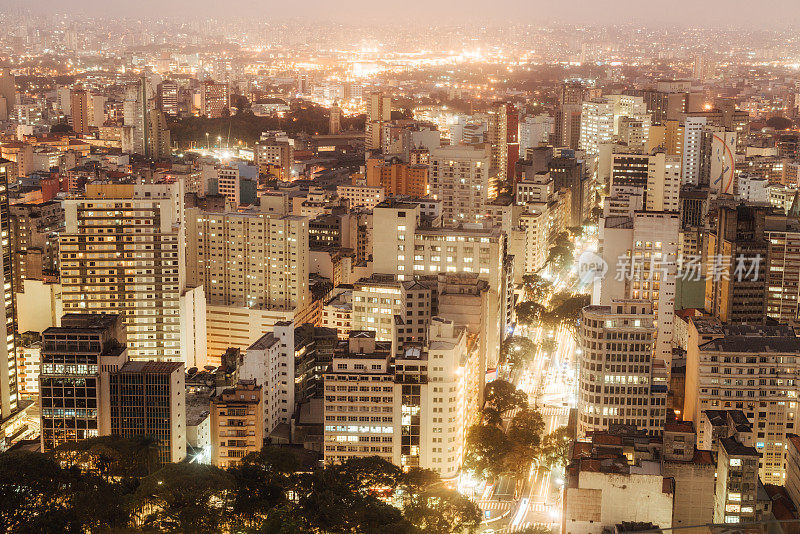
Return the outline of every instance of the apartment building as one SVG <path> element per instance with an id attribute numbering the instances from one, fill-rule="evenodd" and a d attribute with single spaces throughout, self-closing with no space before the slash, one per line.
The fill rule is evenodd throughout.
<path id="1" fill-rule="evenodd" d="M 210 399 L 211 410 L 212 464 L 221 468 L 235 467 L 247 455 L 261 450 L 264 443 L 262 386 L 250 381 L 240 381 L 235 387 L 227 388 Z"/>
<path id="2" fill-rule="evenodd" d="M 452 226 L 462 223 L 479 223 L 483 216 L 484 206 L 488 201 L 496 196 L 496 186 L 490 173 L 491 158 L 485 149 L 468 146 L 444 146 L 430 151 L 430 193 L 433 198 L 442 201 L 442 215 L 443 225 Z"/>
<path id="3" fill-rule="evenodd" d="M 652 304 L 644 300 L 615 300 L 605 306 L 588 306 L 583 309 L 581 316 L 579 367 L 578 434 L 584 436 L 591 432 L 608 429 L 613 424 L 634 425 L 652 435 L 660 435 L 663 429 L 666 413 L 667 388 L 664 383 L 658 384 L 653 358 L 653 349 L 657 332 Z"/>
<path id="4" fill-rule="evenodd" d="M 66 228 L 60 242 L 60 259 L 63 306 L 66 313 L 119 313 L 125 318 L 129 356 L 133 360 L 183 361 L 190 365 L 203 364 L 205 356 L 204 346 L 187 341 L 205 337 L 204 333 L 196 334 L 193 314 L 185 313 L 186 273 L 184 256 L 185 240 L 183 221 L 183 188 L 181 182 L 145 183 L 140 180 L 129 183 L 87 183 L 84 195 L 67 198 L 64 202 Z"/>
<path id="5" fill-rule="evenodd" d="M 787 325 L 765 325 L 723 324 L 715 319 L 692 318 L 689 327 L 689 339 L 687 349 L 686 384 L 684 419 L 701 422 L 701 413 L 708 410 L 729 409 L 742 410 L 754 427 L 755 437 L 755 448 L 761 456 L 759 467 L 760 479 L 765 483 L 782 485 L 785 481 L 785 459 L 787 435 L 795 432 L 797 416 L 797 389 L 790 377 L 798 374 L 797 364 L 800 353 L 800 341 L 794 328 Z M 708 443 L 709 439 L 700 427 L 699 443 Z"/>

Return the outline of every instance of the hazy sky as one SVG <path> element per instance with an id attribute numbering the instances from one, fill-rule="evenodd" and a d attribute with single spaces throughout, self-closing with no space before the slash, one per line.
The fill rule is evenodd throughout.
<path id="1" fill-rule="evenodd" d="M 89 13 L 104 13 L 111 15 L 173 16 L 192 13 L 199 15 L 220 15 L 231 14 L 240 16 L 287 17 L 309 15 L 316 18 L 328 17 L 355 22 L 360 20 L 387 17 L 395 19 L 435 17 L 456 22 L 486 18 L 497 21 L 513 19 L 526 22 L 539 22 L 556 20 L 599 23 L 632 22 L 647 25 L 662 23 L 698 27 L 728 25 L 766 27 L 774 25 L 783 28 L 800 23 L 800 0 L 593 0 L 398 0 L 392 1 L 354 0 L 86 0 L 28 0 L 23 3 L 18 0 L 0 0 L 0 10 L 16 10 L 25 6 L 33 10 L 54 10 L 62 12 L 68 9 Z"/>

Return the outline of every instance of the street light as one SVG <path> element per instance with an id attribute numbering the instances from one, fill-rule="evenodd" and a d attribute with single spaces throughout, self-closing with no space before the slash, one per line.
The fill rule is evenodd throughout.
<path id="1" fill-rule="evenodd" d="M 204 134 L 206 135 L 207 143 L 207 150 L 211 149 L 210 148 L 209 139 L 209 133 L 207 132 Z"/>

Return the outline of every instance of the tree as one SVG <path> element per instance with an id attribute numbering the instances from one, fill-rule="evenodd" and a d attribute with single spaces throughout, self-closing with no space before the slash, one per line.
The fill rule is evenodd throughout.
<path id="1" fill-rule="evenodd" d="M 537 302 L 527 301 L 528 302 L 523 302 L 517 305 L 516 309 L 517 321 L 526 326 L 531 326 L 537 323 L 542 315 L 546 312 L 545 307 Z"/>
<path id="2" fill-rule="evenodd" d="M 468 431 L 465 447 L 466 451 L 463 462 L 463 468 L 482 478 L 486 478 L 500 474 L 505 470 L 504 459 L 512 449 L 512 445 L 502 429 L 494 426 L 482 425 L 474 425 Z"/>
<path id="3" fill-rule="evenodd" d="M 569 294 L 562 299 L 563 294 L 559 294 L 559 298 L 553 297 L 553 300 L 557 302 L 552 309 L 547 312 L 543 317 L 542 322 L 552 328 L 565 327 L 574 337 L 577 333 L 578 320 L 582 309 L 591 303 L 588 295 L 574 295 Z"/>
<path id="4" fill-rule="evenodd" d="M 508 471 L 515 472 L 520 474 L 525 472 L 537 455 L 545 425 L 541 414 L 538 410 L 530 408 L 524 408 L 516 413 L 509 426 L 507 436 L 512 445 L 512 449 L 505 459 Z"/>
<path id="5" fill-rule="evenodd" d="M 506 339 L 501 346 L 500 357 L 501 361 L 505 362 L 513 368 L 518 368 L 530 361 L 534 358 L 536 351 L 536 345 L 528 338 L 520 336 L 513 336 Z"/>
<path id="6" fill-rule="evenodd" d="M 0 522 L 5 532 L 21 532 L 25 533 L 46 532 L 82 532 L 78 519 L 69 505 L 69 489 L 73 480 L 72 476 L 46 455 L 30 452 L 14 451 L 0 455 Z"/>
<path id="7" fill-rule="evenodd" d="M 485 391 L 485 403 L 493 407 L 501 414 L 515 408 L 527 407 L 528 403 L 528 397 L 525 392 L 517 388 L 509 382 L 504 380 L 495 380 L 487 384 Z"/>
<path id="8" fill-rule="evenodd" d="M 545 425 L 541 413 L 536 409 L 527 407 L 522 409 L 516 413 L 511 422 L 507 434 L 510 441 L 516 445 L 520 445 L 535 451 L 540 445 Z"/>
<path id="9" fill-rule="evenodd" d="M 492 407 L 487 407 L 482 408 L 484 409 L 481 412 L 481 420 L 483 424 L 498 427 L 502 425 L 502 417 L 499 411 Z"/>
<path id="10" fill-rule="evenodd" d="M 572 435 L 568 427 L 562 426 L 542 438 L 540 450 L 540 462 L 547 467 L 552 468 L 559 466 L 564 469 L 569 462 L 571 453 Z"/>
<path id="11" fill-rule="evenodd" d="M 136 492 L 136 508 L 144 526 L 158 530 L 176 530 L 181 532 L 196 533 L 221 531 L 226 518 L 226 511 L 231 507 L 235 480 L 230 474 L 214 466 L 192 463 L 168 464 L 153 474 L 143 478 Z"/>
<path id="12" fill-rule="evenodd" d="M 404 516 L 421 532 L 436 534 L 448 534 L 458 532 L 475 533 L 482 520 L 482 513 L 477 505 L 464 496 L 453 490 L 441 487 L 434 487 L 413 495 L 403 509 Z"/>
<path id="13" fill-rule="evenodd" d="M 558 348 L 558 344 L 554 338 L 546 337 L 543 336 L 542 340 L 540 342 L 540 347 L 543 352 L 550 355 Z"/>
<path id="14" fill-rule="evenodd" d="M 570 267 L 573 261 L 573 252 L 572 248 L 559 245 L 557 245 L 550 248 L 546 262 L 549 265 L 556 271 L 563 271 Z"/>
<path id="15" fill-rule="evenodd" d="M 549 290 L 549 283 L 541 276 L 537 274 L 527 274 L 522 277 L 522 284 L 526 302 L 527 301 L 541 302 L 545 298 Z"/>

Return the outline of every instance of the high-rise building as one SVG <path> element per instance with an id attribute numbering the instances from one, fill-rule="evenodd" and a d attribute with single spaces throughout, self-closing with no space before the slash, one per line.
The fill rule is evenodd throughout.
<path id="1" fill-rule="evenodd" d="M 242 380 L 253 380 L 262 387 L 263 431 L 265 436 L 269 436 L 280 424 L 289 426 L 295 411 L 295 397 L 296 369 L 295 360 L 296 348 L 294 323 L 281 321 L 275 324 L 273 332 L 265 334 L 249 347 L 245 353 L 239 375 Z"/>
<path id="2" fill-rule="evenodd" d="M 4 67 L 0 69 L 0 121 L 4 121 L 8 120 L 13 116 L 16 103 L 16 83 L 14 75 L 11 72 L 10 68 Z"/>
<path id="3" fill-rule="evenodd" d="M 511 105 L 504 102 L 494 103 L 489 112 L 487 139 L 490 145 L 490 173 L 495 176 L 498 182 L 505 182 L 508 177 L 509 157 L 509 115 L 512 111 L 516 114 Z M 516 140 L 516 130 L 512 133 Z M 518 155 L 518 144 L 517 146 L 517 157 Z"/>
<path id="4" fill-rule="evenodd" d="M 701 151 L 703 132 L 707 121 L 705 117 L 686 117 L 684 124 L 683 146 L 682 155 L 683 159 L 682 164 L 682 184 L 694 184 L 696 185 L 700 183 L 700 173 Z"/>
<path id="5" fill-rule="evenodd" d="M 741 204 L 735 207 L 720 206 L 717 213 L 717 225 L 708 232 L 706 255 L 707 261 L 705 301 L 705 308 L 724 322 L 749 323 L 761 323 L 765 320 L 767 293 L 767 273 L 763 271 L 767 262 L 768 244 L 765 232 L 765 217 L 771 208 L 764 206 L 750 206 Z"/>
<path id="6" fill-rule="evenodd" d="M 185 280 L 183 208 L 183 184 L 179 182 L 144 183 L 140 180 L 134 183 L 91 183 L 86 185 L 85 194 L 64 201 L 66 228 L 60 242 L 60 261 L 65 312 L 96 313 L 119 313 L 125 318 L 130 359 L 135 360 L 161 360 L 184 361 L 190 366 L 204 363 L 205 354 L 194 353 L 194 333 L 193 314 L 181 309 L 185 291 Z"/>
<path id="7" fill-rule="evenodd" d="M 657 330 L 653 357 L 666 363 L 666 368 L 670 370 L 672 359 L 672 344 L 679 233 L 679 216 L 677 212 L 653 212 L 636 211 L 628 215 L 603 217 L 600 223 L 600 254 L 608 266 L 608 273 L 600 284 L 599 296 L 595 291 L 593 303 L 609 306 L 614 299 L 646 300 L 651 302 Z"/>
<path id="8" fill-rule="evenodd" d="M 294 146 L 291 140 L 285 140 L 272 137 L 263 138 L 254 145 L 254 162 L 261 172 L 265 174 L 275 174 L 281 181 L 290 181 L 292 177 L 292 165 L 294 162 Z"/>
<path id="9" fill-rule="evenodd" d="M 200 114 L 207 118 L 217 118 L 222 117 L 230 112 L 230 100 L 229 87 L 227 83 L 207 80 L 202 83 L 201 90 L 201 101 Z"/>
<path id="10" fill-rule="evenodd" d="M 568 148 L 576 150 L 580 147 L 581 129 L 581 122 L 582 104 L 562 104 L 556 111 L 554 122 L 554 139 L 556 146 Z"/>
<path id="11" fill-rule="evenodd" d="M 364 96 L 366 107 L 366 120 L 365 129 L 366 133 L 365 148 L 368 150 L 374 150 L 382 148 L 383 123 L 387 122 L 391 120 L 391 97 L 380 92 L 372 92 Z"/>
<path id="12" fill-rule="evenodd" d="M 527 116 L 519 122 L 519 157 L 525 160 L 528 148 L 535 148 L 549 143 L 551 134 L 554 127 L 554 118 L 547 114 L 541 114 L 534 116 Z M 577 148 L 577 143 L 576 146 L 571 148 Z"/>
<path id="13" fill-rule="evenodd" d="M 168 128 L 164 113 L 156 110 L 152 110 L 147 113 L 148 120 L 147 125 L 148 130 L 147 137 L 148 141 L 147 145 L 148 151 L 146 155 L 154 159 L 165 159 L 170 157 L 172 153 L 170 130 Z"/>
<path id="14" fill-rule="evenodd" d="M 616 154 L 612 155 L 611 188 L 612 196 L 616 193 L 629 191 L 635 189 L 644 190 L 644 206 L 647 211 L 668 211 L 675 212 L 679 211 L 680 173 L 680 159 L 675 156 L 668 156 L 662 150 L 651 155 L 637 154 Z"/>
<path id="15" fill-rule="evenodd" d="M 125 89 L 123 105 L 123 124 L 122 145 L 123 152 L 147 155 L 150 151 L 148 134 L 149 134 L 148 116 L 149 112 L 148 81 L 146 77 L 142 77 L 136 82 L 128 85 Z"/>
<path id="16" fill-rule="evenodd" d="M 71 94 L 71 123 L 74 132 L 78 134 L 84 134 L 89 132 L 89 109 L 88 92 L 82 88 L 73 88 Z"/>
<path id="17" fill-rule="evenodd" d="M 496 175 L 491 174 L 491 159 L 484 149 L 465 146 L 444 146 L 430 152 L 430 193 L 434 198 L 442 201 L 442 219 L 444 225 L 456 225 L 460 223 L 472 223 L 479 222 L 483 216 L 485 204 L 496 195 Z"/>
<path id="18" fill-rule="evenodd" d="M 645 103 L 642 97 L 623 95 L 609 95 L 604 97 L 586 101 L 582 104 L 579 148 L 589 154 L 598 154 L 600 145 L 611 142 L 620 131 L 620 122 L 622 118 L 627 117 L 641 121 L 639 137 L 645 139 L 649 138 L 649 130 L 651 123 L 651 117 L 647 112 Z"/>
<path id="19" fill-rule="evenodd" d="M 11 162 L 0 158 L 0 227 L 2 263 L 3 301 L 3 320 L 0 329 L 0 339 L 4 340 L 0 345 L 0 421 L 6 420 L 18 410 L 18 388 L 16 364 L 16 346 L 15 341 L 16 329 L 16 304 L 13 286 L 13 254 L 11 244 L 11 219 L 9 209 L 8 185 L 9 185 Z"/>
<path id="20" fill-rule="evenodd" d="M 166 115 L 171 116 L 177 116 L 179 112 L 179 88 L 177 83 L 172 80 L 164 80 L 157 86 L 157 106 L 160 111 Z"/>
<path id="21" fill-rule="evenodd" d="M 190 287 L 203 286 L 207 297 L 207 318 L 208 350 L 211 355 L 223 353 L 229 346 L 245 349 L 258 339 L 278 321 L 290 321 L 310 305 L 309 274 L 309 231 L 307 217 L 265 213 L 257 211 L 213 213 L 192 208 L 187 210 L 187 249 L 188 267 L 187 280 Z"/>
<path id="22" fill-rule="evenodd" d="M 589 306 L 583 309 L 581 316 L 579 368 L 578 429 L 580 436 L 585 436 L 590 432 L 609 429 L 612 424 L 633 425 L 640 429 L 646 429 L 649 435 L 659 435 L 663 429 L 666 413 L 667 385 L 657 383 L 653 352 L 656 335 L 655 315 L 650 301 L 612 299 L 608 306 Z"/>
<path id="23" fill-rule="evenodd" d="M 329 134 L 334 135 L 338 135 L 341 131 L 341 125 L 342 111 L 337 102 L 334 102 L 330 109 L 329 126 Z"/>
<path id="24" fill-rule="evenodd" d="M 430 320 L 435 311 L 432 307 L 437 284 L 436 280 L 428 281 L 398 281 L 395 275 L 374 274 L 355 283 L 353 287 L 353 302 L 352 329 L 356 330 L 376 332 L 376 340 L 381 341 L 392 341 L 396 339 L 396 348 L 400 349 L 405 344 L 415 342 L 424 342 Z"/>
<path id="25" fill-rule="evenodd" d="M 110 434 L 130 438 L 149 436 L 157 440 L 160 463 L 175 463 L 183 461 L 186 456 L 186 431 L 185 368 L 183 362 L 155 362 L 137 361 L 126 363 L 108 374 L 109 384 L 101 386 L 108 389 L 109 406 L 101 405 L 101 411 L 107 411 L 110 422 Z"/>
<path id="26" fill-rule="evenodd" d="M 800 248 L 800 223 L 793 217 L 767 215 L 766 220 L 765 239 L 768 245 L 768 250 L 765 263 L 761 267 L 759 275 L 767 277 L 766 284 L 766 315 L 775 320 L 786 323 L 800 319 L 800 258 L 796 253 Z"/>
<path id="27" fill-rule="evenodd" d="M 126 336 L 122 316 L 114 314 L 95 314 L 77 313 L 65 315 L 61 320 L 61 326 L 49 328 L 43 332 L 39 381 L 41 416 L 41 438 L 42 450 L 49 451 L 66 442 L 71 442 L 111 433 L 110 411 L 104 409 L 110 407 L 109 373 L 116 371 L 129 360 L 125 342 Z"/>
<path id="28" fill-rule="evenodd" d="M 692 318 L 689 326 L 686 365 L 686 381 L 683 417 L 696 423 L 701 421 L 701 414 L 708 410 L 742 410 L 755 431 L 755 447 L 762 456 L 762 461 L 758 463 L 761 479 L 766 483 L 782 485 L 785 481 L 785 459 L 787 434 L 794 434 L 797 423 L 797 385 L 788 383 L 785 377 L 797 375 L 800 352 L 800 340 L 795 329 L 787 325 L 758 325 L 722 324 L 717 318 Z M 702 443 L 711 443 L 713 436 L 700 435 L 698 441 Z"/>
<path id="29" fill-rule="evenodd" d="M 15 204 L 10 206 L 11 222 L 11 246 L 13 250 L 13 267 L 14 291 L 18 293 L 23 291 L 23 280 L 29 279 L 42 280 L 45 273 L 54 274 L 58 272 L 58 252 L 59 234 L 64 230 L 64 211 L 59 201 L 49 201 L 39 204 Z"/>
<path id="30" fill-rule="evenodd" d="M 387 195 L 409 195 L 417 197 L 427 196 L 429 185 L 429 168 L 427 164 L 423 165 L 409 164 L 397 161 L 386 161 L 382 158 L 369 158 L 366 163 L 366 185 L 374 187 L 382 187 Z"/>
<path id="31" fill-rule="evenodd" d="M 260 451 L 264 444 L 263 394 L 263 387 L 250 381 L 242 381 L 232 388 L 227 388 L 211 399 L 212 464 L 222 468 L 235 466 L 248 454 Z"/>
<path id="32" fill-rule="evenodd" d="M 373 235 L 373 273 L 394 274 L 400 282 L 414 280 L 416 276 L 444 273 L 473 273 L 488 283 L 488 317 L 490 322 L 486 330 L 486 362 L 491 366 L 496 364 L 499 347 L 511 319 L 511 284 L 513 269 L 506 253 L 506 235 L 499 228 L 485 229 L 459 228 L 426 228 L 421 226 L 420 204 L 413 202 L 401 202 L 388 199 L 373 209 L 373 227 L 383 229 Z"/>

